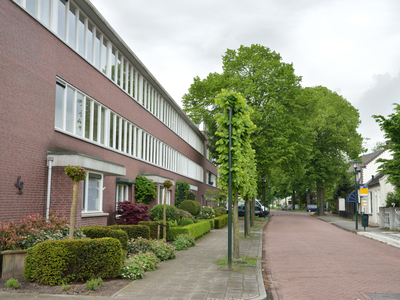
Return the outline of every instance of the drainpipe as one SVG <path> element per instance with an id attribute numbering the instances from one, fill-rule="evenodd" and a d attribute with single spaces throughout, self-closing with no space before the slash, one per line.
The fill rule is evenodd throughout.
<path id="1" fill-rule="evenodd" d="M 46 211 L 46 217 L 47 221 L 49 219 L 50 201 L 51 184 L 52 172 L 52 166 L 54 159 L 54 157 L 47 157 L 48 167 L 48 179 L 47 194 Z"/>

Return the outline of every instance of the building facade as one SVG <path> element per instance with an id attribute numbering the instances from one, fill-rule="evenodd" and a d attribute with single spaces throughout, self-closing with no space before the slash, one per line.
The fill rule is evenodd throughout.
<path id="1" fill-rule="evenodd" d="M 168 202 L 174 204 L 175 185 L 177 181 L 187 181 L 200 204 L 205 205 L 205 189 L 215 189 L 217 171 L 215 166 L 206 156 L 206 137 L 190 120 L 136 56 L 88 0 L 6 0 L 0 2 L 0 26 L 2 33 L 2 42 L 0 46 L 0 89 L 1 93 L 0 144 L 1 153 L 0 192 L 0 221 L 18 220 L 29 214 L 38 213 L 45 216 L 51 210 L 64 217 L 69 217 L 72 194 L 72 181 L 63 173 L 66 165 L 81 165 L 87 170 L 88 176 L 79 186 L 76 222 L 78 226 L 114 224 L 114 212 L 118 201 L 129 200 L 134 201 L 134 188 L 136 176 L 140 174 L 152 180 L 159 188 L 167 178 L 175 184 L 168 192 Z M 158 188 L 158 196 L 150 205 L 158 204 L 163 198 L 163 189 Z"/>

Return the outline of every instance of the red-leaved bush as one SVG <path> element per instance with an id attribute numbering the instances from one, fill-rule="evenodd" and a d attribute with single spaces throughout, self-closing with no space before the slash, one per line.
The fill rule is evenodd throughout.
<path id="1" fill-rule="evenodd" d="M 31 247 L 40 242 L 51 239 L 63 239 L 68 235 L 69 229 L 68 220 L 64 218 L 57 218 L 54 212 L 50 212 L 48 221 L 45 217 L 37 214 L 28 216 L 19 222 L 0 223 L 0 251 L 5 250 L 11 250 L 26 249 Z M 77 234 L 81 235 L 80 232 Z"/>
<path id="2" fill-rule="evenodd" d="M 119 217 L 115 222 L 119 225 L 137 225 L 141 221 L 149 221 L 149 210 L 148 205 L 143 204 L 139 203 L 133 203 L 129 201 L 123 201 L 118 204 L 117 212 L 113 213 Z"/>

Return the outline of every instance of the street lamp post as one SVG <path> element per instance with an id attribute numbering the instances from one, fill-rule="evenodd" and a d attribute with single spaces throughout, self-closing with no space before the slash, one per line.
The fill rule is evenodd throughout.
<path id="1" fill-rule="evenodd" d="M 262 178 L 263 182 L 263 196 L 264 208 L 266 207 L 266 203 L 265 188 L 266 178 L 265 176 Z M 265 213 L 263 210 L 263 215 L 265 218 Z"/>
<path id="2" fill-rule="evenodd" d="M 269 198 L 268 205 L 268 209 L 270 209 L 271 205 L 271 182 L 269 185 Z"/>
<path id="3" fill-rule="evenodd" d="M 358 230 L 358 210 L 357 206 L 358 202 L 357 187 L 357 159 L 354 159 L 353 162 L 354 166 L 355 182 L 355 205 L 356 221 L 356 230 Z"/>

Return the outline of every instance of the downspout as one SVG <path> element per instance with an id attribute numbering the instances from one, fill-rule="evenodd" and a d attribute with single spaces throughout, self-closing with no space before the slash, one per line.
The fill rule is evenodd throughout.
<path id="1" fill-rule="evenodd" d="M 47 157 L 48 167 L 48 179 L 47 194 L 46 211 L 46 217 L 47 221 L 49 219 L 50 201 L 51 186 L 52 170 L 52 166 L 54 159 L 54 157 Z"/>

